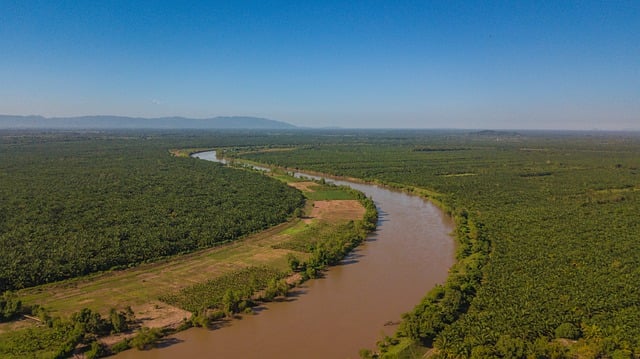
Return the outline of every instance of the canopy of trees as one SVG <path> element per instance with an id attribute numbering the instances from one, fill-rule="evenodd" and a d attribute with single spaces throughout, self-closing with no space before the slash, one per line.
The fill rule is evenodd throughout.
<path id="1" fill-rule="evenodd" d="M 128 266 L 229 241 L 285 221 L 305 201 L 301 193 L 274 179 L 192 158 L 177 158 L 170 155 L 167 149 L 182 143 L 194 145 L 186 138 L 173 138 L 169 141 L 161 137 L 96 135 L 55 133 L 50 135 L 24 136 L 5 134 L 0 137 L 0 261 L 0 292 L 26 287 L 99 271 Z"/>

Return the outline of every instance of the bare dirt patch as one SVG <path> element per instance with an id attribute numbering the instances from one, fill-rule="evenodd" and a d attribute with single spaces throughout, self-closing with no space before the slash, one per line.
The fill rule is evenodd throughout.
<path id="1" fill-rule="evenodd" d="M 307 192 L 315 192 L 311 187 L 315 186 L 319 185 L 318 184 L 308 181 L 310 182 L 304 181 L 306 182 L 292 182 L 288 183 L 288 185 L 302 191 Z"/>
<path id="2" fill-rule="evenodd" d="M 315 201 L 313 204 L 313 208 L 311 211 L 310 218 L 329 221 L 352 220 L 357 220 L 363 218 L 366 209 L 356 200 L 331 200 L 329 201 Z"/>
<path id="3" fill-rule="evenodd" d="M 18 330 L 38 325 L 43 325 L 37 321 L 26 318 L 21 319 L 10 322 L 0 323 L 0 334 L 4 333 Z"/>
<path id="4" fill-rule="evenodd" d="M 152 302 L 137 306 L 132 307 L 139 327 L 158 328 L 167 328 L 176 329 L 187 319 L 191 318 L 191 313 L 181 309 L 159 301 L 152 301 Z M 100 340 L 105 344 L 110 346 L 121 341 L 126 338 L 133 337 L 136 333 L 120 333 L 101 338 Z"/>
<path id="5" fill-rule="evenodd" d="M 153 328 L 175 328 L 186 319 L 191 318 L 191 313 L 187 311 L 167 304 L 159 301 L 154 301 L 149 303 L 132 308 L 137 318 L 140 322 L 141 326 Z"/>

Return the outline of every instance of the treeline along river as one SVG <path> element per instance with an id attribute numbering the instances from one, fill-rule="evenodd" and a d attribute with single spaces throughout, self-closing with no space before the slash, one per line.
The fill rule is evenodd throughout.
<path id="1" fill-rule="evenodd" d="M 431 287 L 445 281 L 448 269 L 454 263 L 454 241 L 450 234 L 453 230 L 453 222 L 434 205 L 418 197 L 372 185 L 326 179 L 336 184 L 349 186 L 363 192 L 375 200 L 380 216 L 376 232 L 361 246 L 337 266 L 331 268 L 322 279 L 312 280 L 294 291 L 287 301 L 270 303 L 255 316 L 245 316 L 227 326 L 213 330 L 195 328 L 176 334 L 171 340 L 174 344 L 164 348 L 147 351 L 130 350 L 119 354 L 116 358 L 165 358 L 188 357 L 235 358 L 280 358 L 284 357 L 327 358 L 357 358 L 359 349 L 374 347 L 377 340 L 393 333 L 402 313 L 411 310 Z M 217 160 L 214 151 L 197 154 L 200 159 Z"/>

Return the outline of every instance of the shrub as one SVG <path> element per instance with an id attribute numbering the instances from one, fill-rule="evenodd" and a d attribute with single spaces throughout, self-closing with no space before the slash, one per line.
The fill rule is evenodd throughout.
<path id="1" fill-rule="evenodd" d="M 562 338 L 575 340 L 579 338 L 580 338 L 581 334 L 580 330 L 574 325 L 570 323 L 563 323 L 557 327 L 555 331 L 555 337 L 558 338 Z"/>
<path id="2" fill-rule="evenodd" d="M 145 350 L 151 347 L 162 337 L 162 333 L 160 329 L 156 328 L 151 328 L 143 327 L 138 334 L 130 341 L 130 345 L 140 350 Z"/>
<path id="3" fill-rule="evenodd" d="M 123 340 L 114 344 L 110 349 L 113 354 L 118 353 L 129 349 L 131 346 L 128 339 L 124 339 Z"/>

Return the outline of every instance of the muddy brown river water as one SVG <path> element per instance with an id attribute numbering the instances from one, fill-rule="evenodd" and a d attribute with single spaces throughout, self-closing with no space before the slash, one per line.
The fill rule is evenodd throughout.
<path id="1" fill-rule="evenodd" d="M 358 358 L 358 351 L 363 348 L 374 348 L 377 340 L 395 331 L 396 326 L 388 324 L 398 322 L 402 313 L 411 310 L 434 284 L 444 283 L 449 268 L 454 262 L 453 222 L 434 205 L 418 197 L 371 185 L 326 179 L 337 184 L 346 185 L 363 192 L 374 199 L 380 215 L 377 230 L 358 248 L 339 265 L 329 269 L 323 278 L 306 282 L 302 287 L 295 289 L 286 301 L 269 303 L 258 308 L 256 315 L 244 315 L 241 319 L 228 322 L 216 329 L 193 328 L 171 336 L 162 347 L 146 351 L 130 350 L 116 355 L 117 359 L 196 358 Z M 216 160 L 214 151 L 194 155 L 205 160 Z"/>

